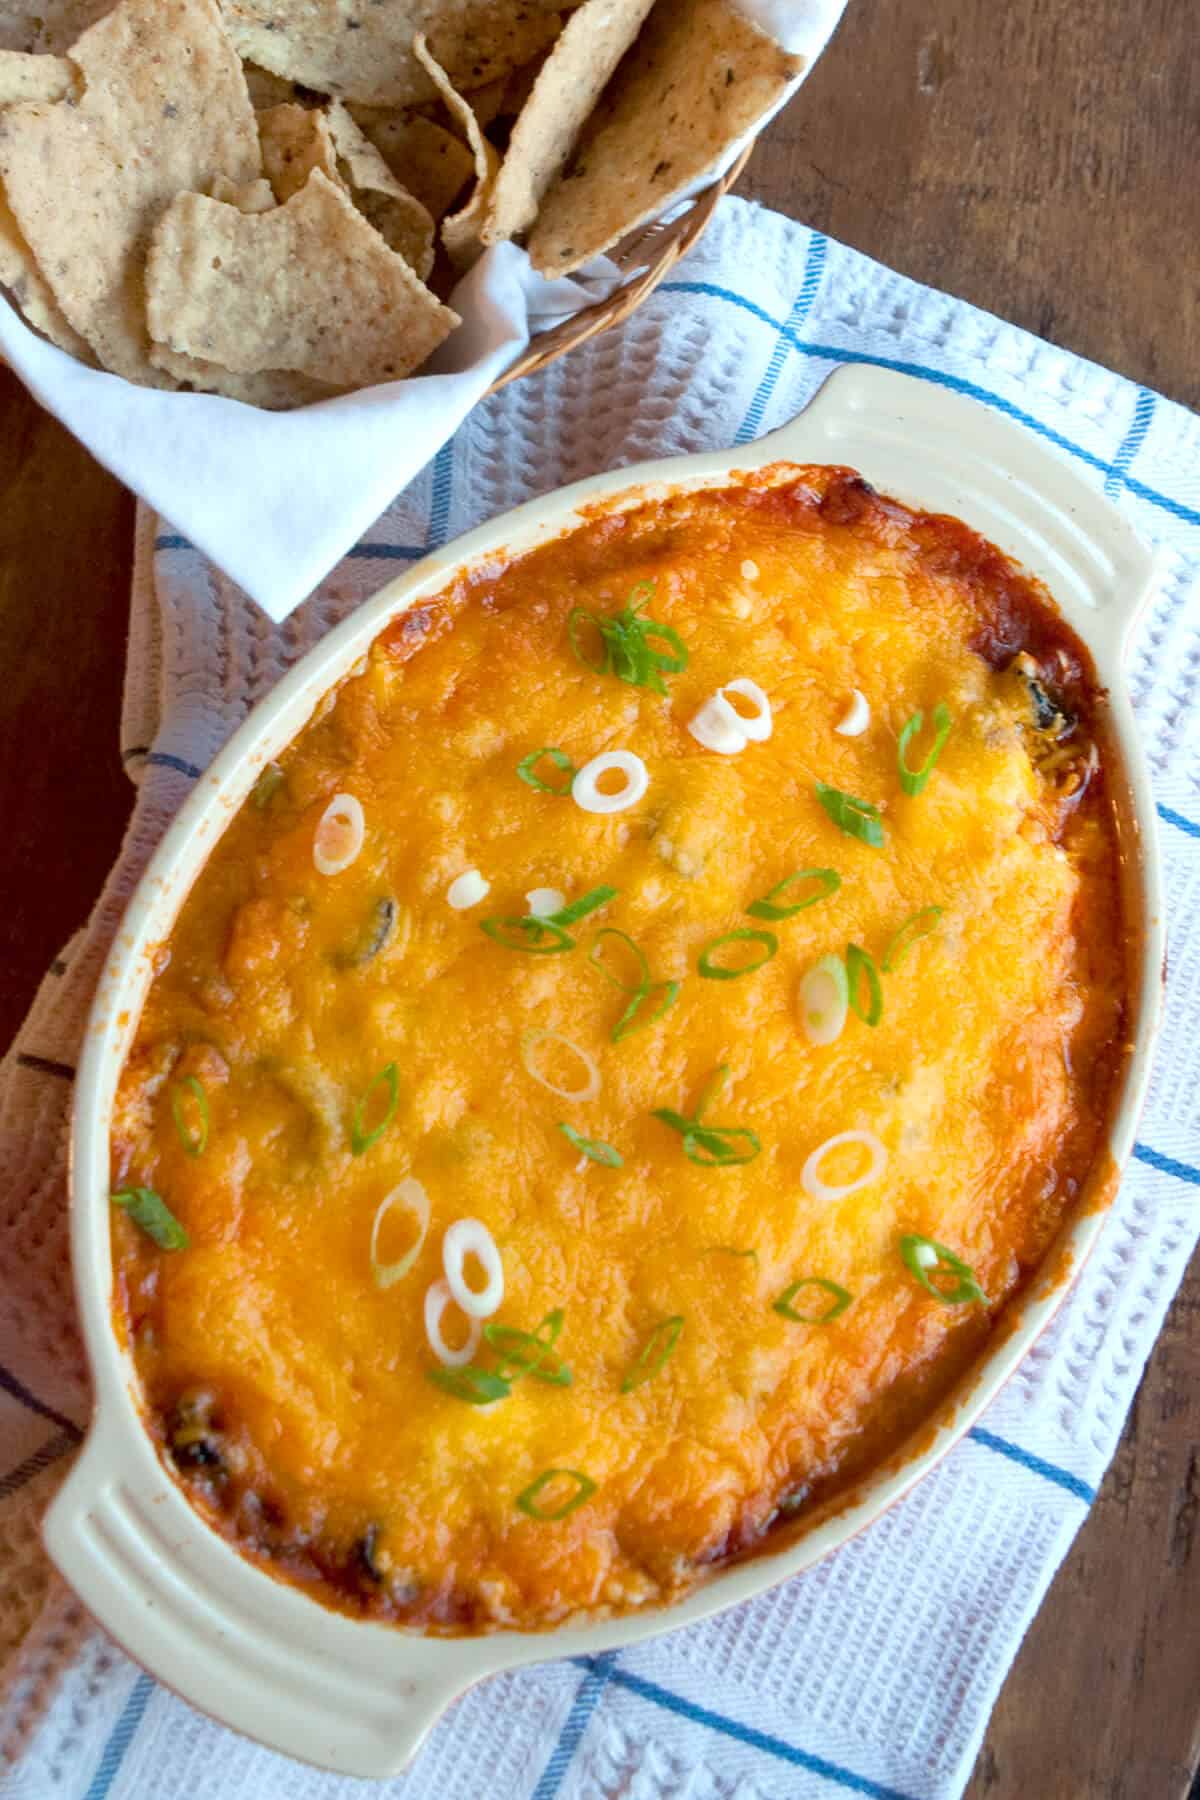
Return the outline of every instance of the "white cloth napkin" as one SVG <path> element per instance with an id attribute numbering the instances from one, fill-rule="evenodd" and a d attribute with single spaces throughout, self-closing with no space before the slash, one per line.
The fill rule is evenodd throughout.
<path id="1" fill-rule="evenodd" d="M 123 899 L 164 823 L 228 733 L 298 655 L 397 566 L 483 518 L 580 475 L 652 456 L 746 441 L 793 415 L 839 362 L 877 362 L 980 397 L 1060 447 L 1164 550 L 1164 586 L 1137 638 L 1131 676 L 1159 802 L 1173 945 L 1165 1037 L 1137 1150 L 1105 1232 L 1069 1303 L 982 1422 L 933 1475 L 876 1525 L 811 1572 L 722 1617 L 613 1656 L 504 1675 L 471 1692 L 437 1727 L 409 1773 L 381 1791 L 415 1800 L 487 1794 L 489 1800 L 805 1800 L 851 1793 L 895 1800 L 950 1800 L 965 1785 L 995 1696 L 1026 1627 L 1095 1495 L 1161 1320 L 1200 1230 L 1200 1129 L 1194 1026 L 1200 989 L 1200 420 L 1154 395 L 769 213 L 726 200 L 707 239 L 633 320 L 483 404 L 308 603 L 277 630 L 196 552 L 143 512 L 124 721 L 124 757 L 140 790 L 124 854 L 93 920 L 56 962 L 0 1075 L 0 1537 L 0 1642 L 9 1652 L 0 1741 L 14 1758 L 0 1794 L 11 1800 L 363 1800 L 378 1789 L 302 1769 L 207 1722 L 133 1666 L 91 1626 L 39 1557 L 34 1526 L 87 1416 L 86 1383 L 71 1318 L 63 1191 L 63 1137 L 83 1011 Z"/>
<path id="2" fill-rule="evenodd" d="M 277 622 L 299 605 L 454 433 L 471 409 L 538 333 L 609 295 L 625 277 L 612 261 L 598 257 L 576 278 L 546 283 L 533 272 L 524 250 L 507 243 L 492 249 L 458 286 L 450 302 L 463 321 L 421 375 L 287 413 L 269 413 L 217 396 L 152 391 L 82 365 L 28 330 L 17 310 L 0 297 L 0 352 L 33 395 L 125 484 L 243 588 Z M 843 12 L 847 0 L 736 0 L 743 12 L 808 62 L 784 103 L 815 63 Z M 723 166 L 732 162 L 741 144 L 731 147 Z"/>

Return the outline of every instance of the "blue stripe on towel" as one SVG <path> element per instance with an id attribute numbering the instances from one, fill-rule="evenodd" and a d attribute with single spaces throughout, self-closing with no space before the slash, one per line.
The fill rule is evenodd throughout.
<path id="1" fill-rule="evenodd" d="M 94 1776 L 85 1796 L 85 1800 L 106 1800 L 109 1794 L 131 1742 L 141 1722 L 155 1687 L 151 1677 L 143 1672 L 139 1675 L 124 1709 L 109 1738 Z"/>
<path id="2" fill-rule="evenodd" d="M 550 1757 L 530 1800 L 555 1800 L 579 1743 L 603 1691 L 610 1679 L 616 1653 L 608 1653 L 589 1662 L 586 1672 Z"/>
<path id="3" fill-rule="evenodd" d="M 1105 483 L 1105 494 L 1112 499 L 1117 495 L 1124 484 L 1127 472 L 1145 439 L 1153 416 L 1157 397 L 1150 390 L 1140 388 L 1132 422 L 1118 450 Z"/>
<path id="4" fill-rule="evenodd" d="M 826 260 L 828 240 L 815 230 L 811 235 L 802 284 L 785 325 L 779 333 L 770 361 L 734 441 L 738 446 L 747 443 L 758 435 L 766 409 L 782 371 L 789 347 L 788 335 L 798 331 L 808 316 L 820 286 Z"/>
<path id="5" fill-rule="evenodd" d="M 1065 1469 L 1040 1457 L 1018 1445 L 977 1425 L 967 1435 L 974 1441 L 1015 1463 L 1035 1473 L 1090 1505 L 1094 1502 L 1097 1490 Z"/>
<path id="6" fill-rule="evenodd" d="M 1144 1144 L 1136 1143 L 1133 1152 L 1134 1157 L 1146 1165 L 1160 1172 L 1168 1174 L 1190 1185 L 1200 1186 L 1200 1168 L 1161 1153 Z"/>

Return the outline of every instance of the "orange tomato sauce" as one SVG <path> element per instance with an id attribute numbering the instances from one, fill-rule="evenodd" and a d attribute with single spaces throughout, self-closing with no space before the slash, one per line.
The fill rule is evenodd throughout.
<path id="1" fill-rule="evenodd" d="M 1034 1272 L 1100 1154 L 1123 1054 L 1127 1006 L 1115 833 L 1091 664 L 1040 588 L 959 522 L 910 512 L 842 469 L 778 467 L 740 483 L 597 514 L 560 541 L 463 576 L 389 625 L 231 821 L 164 946 L 120 1086 L 111 1140 L 113 1190 L 151 1189 L 187 1234 L 186 1248 L 163 1250 L 124 1207 L 113 1207 L 114 1304 L 163 1458 L 209 1521 L 261 1564 L 336 1606 L 441 1632 L 533 1627 L 661 1603 L 890 1454 L 987 1345 L 1002 1308 Z M 467 1217 L 486 1227 L 502 1265 L 504 1294 L 490 1323 L 525 1333 L 562 1314 L 552 1352 L 481 1338 L 472 1359 L 492 1403 L 449 1392 L 425 1322 L 449 1227 Z M 631 751 L 647 771 L 643 798 L 603 815 L 519 778 L 522 762 L 549 745 L 535 772 L 557 789 L 600 752 Z M 704 747 L 687 728 L 708 697 L 738 676 L 769 699 L 772 733 L 729 755 Z M 381 1203 L 406 1180 L 428 1200 L 428 1226 L 409 1271 L 383 1287 L 370 1254 Z M 866 955 L 840 1036 L 812 1042 L 799 996 L 806 972 L 854 946 Z M 607 981 L 590 955 L 602 930 L 628 934 L 655 984 L 626 1035 L 613 1035 L 633 995 Z M 362 849 L 341 873 L 321 874 L 313 846 L 330 800 L 350 794 L 363 808 Z M 523 924 L 535 889 L 613 896 L 564 927 Z M 621 679 L 601 632 L 630 601 L 670 635 L 638 637 Z M 380 1223 L 375 1264 L 397 1264 L 418 1240 L 418 1217 L 395 1205 Z M 817 796 L 818 783 L 874 808 L 882 844 L 848 833 Z M 919 710 L 905 755 L 914 771 L 930 753 L 939 706 L 951 724 L 921 791 L 903 790 L 898 743 Z M 787 875 L 832 870 L 779 896 L 814 903 L 779 920 L 747 912 Z M 636 983 L 634 952 L 611 934 L 598 951 L 613 974 Z M 475 869 L 490 888 L 475 906 L 452 908 L 450 884 Z M 918 912 L 931 929 L 885 969 L 894 934 Z M 871 714 L 860 736 L 837 731 L 857 690 Z M 452 1350 L 472 1328 L 453 1302 L 441 1322 Z M 760 968 L 722 980 L 700 971 L 767 955 Z M 566 1127 L 620 1163 L 583 1154 Z"/>

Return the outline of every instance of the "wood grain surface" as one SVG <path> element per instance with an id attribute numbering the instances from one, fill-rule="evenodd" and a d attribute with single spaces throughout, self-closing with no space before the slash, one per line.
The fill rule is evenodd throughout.
<path id="1" fill-rule="evenodd" d="M 1194 407 L 1200 406 L 1200 25 L 1194 0 L 851 0 L 848 18 L 807 87 L 761 142 L 740 189 L 927 283 L 944 288 Z M 1016 1661 L 988 1731 L 967 1800 L 1200 1800 L 1200 1274 L 1194 1272 L 1175 1302 L 1104 1487 Z M 0 883 L 0 1044 L 13 1036 L 46 964 L 84 918 L 118 849 L 132 794 L 118 763 L 117 735 L 133 522 L 132 500 L 0 371 L 0 815 L 5 827 Z"/>

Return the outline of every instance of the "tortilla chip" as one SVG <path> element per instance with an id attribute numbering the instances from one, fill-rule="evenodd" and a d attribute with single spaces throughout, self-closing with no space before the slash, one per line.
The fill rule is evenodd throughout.
<path id="1" fill-rule="evenodd" d="M 218 176 L 212 185 L 211 198 L 235 206 L 245 214 L 258 213 L 272 210 L 276 203 L 276 198 L 269 181 L 262 177 L 242 185 L 235 183 L 223 176 Z"/>
<path id="2" fill-rule="evenodd" d="M 168 348 L 241 373 L 295 369 L 332 384 L 349 388 L 396 380 L 421 364 L 460 321 L 422 285 L 403 258 L 390 251 L 341 189 L 315 168 L 303 190 L 269 213 L 250 217 L 197 193 L 182 194 L 171 204 L 154 235 L 147 267 L 147 306 L 152 337 Z"/>
<path id="3" fill-rule="evenodd" d="M 475 162 L 476 186 L 463 207 L 442 221 L 442 240 L 455 267 L 462 272 L 470 268 L 483 250 L 481 232 L 493 186 L 500 167 L 499 155 L 484 136 L 471 106 L 457 90 L 434 56 L 424 35 L 418 35 L 413 44 L 414 53 L 433 81 L 451 114 L 462 126 Z"/>
<path id="4" fill-rule="evenodd" d="M 331 96 L 377 105 L 409 106 L 434 98 L 434 86 L 411 52 L 415 34 L 426 32 L 435 55 L 458 84 L 477 88 L 526 62 L 558 34 L 558 0 L 459 0 L 313 0 L 226 0 L 225 15 L 231 37 L 241 56 L 267 70 Z"/>
<path id="5" fill-rule="evenodd" d="M 200 392 L 213 393 L 267 410 L 278 411 L 290 410 L 333 397 L 345 391 L 297 371 L 266 371 L 235 373 L 218 364 L 171 351 L 164 346 L 154 345 L 151 353 L 156 363 L 180 382 Z"/>
<path id="6" fill-rule="evenodd" d="M 528 101 L 517 120 L 500 171 L 491 194 L 481 234 L 485 245 L 525 232 L 533 223 L 544 195 L 558 176 L 617 66 L 637 36 L 649 12 L 653 0 L 587 0 L 570 18 L 537 78 Z"/>
<path id="7" fill-rule="evenodd" d="M 379 151 L 361 131 L 344 105 L 334 102 L 329 109 L 328 125 L 337 154 L 337 171 L 358 209 L 375 227 L 389 247 L 405 258 L 423 281 L 428 279 L 434 264 L 434 220 L 428 211 L 394 176 Z"/>
<path id="8" fill-rule="evenodd" d="M 282 204 L 305 186 L 313 169 L 319 169 L 332 181 L 337 182 L 337 155 L 324 110 L 308 110 L 292 102 L 269 108 L 257 115 L 264 170 L 277 200 Z"/>
<path id="9" fill-rule="evenodd" d="M 32 253 L 24 239 L 3 193 L 0 188 L 0 286 L 9 290 L 29 323 L 60 348 L 89 364 L 94 362 L 88 345 L 73 329 L 59 308 L 50 288 L 38 269 Z"/>
<path id="10" fill-rule="evenodd" d="M 0 0 L 0 48 L 18 51 L 63 53 L 68 51 L 85 30 L 111 10 L 114 0 Z"/>
<path id="11" fill-rule="evenodd" d="M 442 219 L 476 172 L 472 153 L 459 137 L 439 124 L 417 114 L 379 110 L 354 106 L 348 109 L 362 131 L 375 146 L 398 181 L 419 200 L 435 221 Z"/>
<path id="12" fill-rule="evenodd" d="M 125 0 L 80 39 L 71 56 L 83 72 L 85 88 L 80 100 L 0 109 L 0 173 L 21 232 L 70 324 L 91 344 L 104 367 L 135 380 L 167 386 L 167 377 L 150 362 L 145 320 L 144 271 L 146 244 L 165 207 L 181 191 L 207 191 L 221 173 L 238 184 L 254 180 L 262 170 L 257 133 L 240 65 L 224 37 L 215 0 Z"/>
<path id="13" fill-rule="evenodd" d="M 50 55 L 28 55 L 0 48 L 0 105 L 22 102 L 39 101 L 51 102 L 70 97 L 76 91 L 77 71 L 68 59 Z"/>
<path id="14" fill-rule="evenodd" d="M 804 68 L 804 57 L 787 53 L 740 15 L 726 0 L 675 0 L 654 9 L 634 48 L 622 64 L 567 167 L 548 192 L 528 242 L 533 266 L 549 278 L 564 274 L 664 212 L 691 184 L 713 170 L 730 147 L 756 123 Z"/>
<path id="15" fill-rule="evenodd" d="M 277 105 L 294 102 L 299 98 L 296 84 L 251 63 L 244 63 L 244 72 L 251 102 L 257 111 Z"/>

